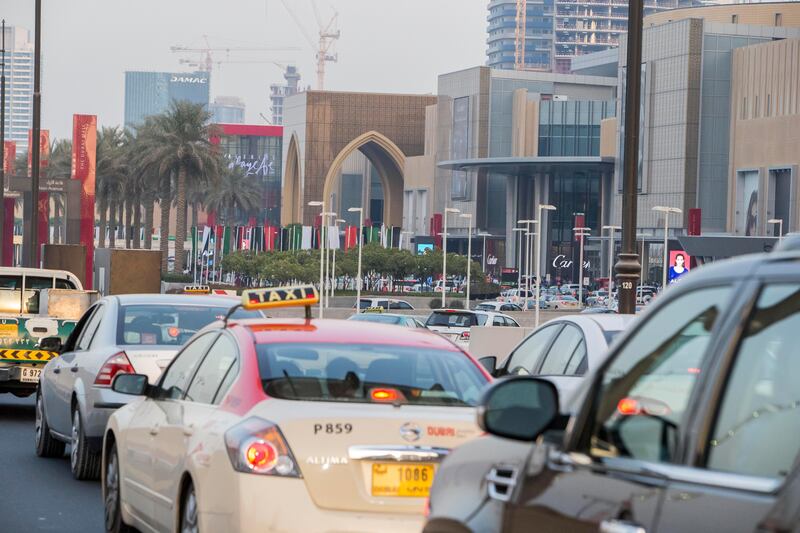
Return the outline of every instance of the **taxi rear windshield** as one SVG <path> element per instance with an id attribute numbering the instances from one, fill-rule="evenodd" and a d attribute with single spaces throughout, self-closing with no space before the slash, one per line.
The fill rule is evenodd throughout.
<path id="1" fill-rule="evenodd" d="M 445 311 L 447 312 L 433 312 L 429 317 L 426 323 L 427 326 L 452 327 L 469 327 L 486 324 L 487 315 L 471 313 L 455 312 Z"/>
<path id="2" fill-rule="evenodd" d="M 271 397 L 293 400 L 370 403 L 386 403 L 447 406 L 475 406 L 487 380 L 473 362 L 458 352 L 413 347 L 361 344 L 310 344 L 288 343 L 284 344 L 258 344 L 257 351 L 259 370 L 264 390 Z"/>

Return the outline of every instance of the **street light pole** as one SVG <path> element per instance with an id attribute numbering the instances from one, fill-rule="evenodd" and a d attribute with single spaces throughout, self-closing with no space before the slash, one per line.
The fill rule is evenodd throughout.
<path id="1" fill-rule="evenodd" d="M 664 248 L 663 254 L 662 291 L 666 288 L 668 276 L 668 260 L 669 254 L 668 250 L 669 228 L 669 214 L 682 214 L 682 210 L 678 208 L 662 206 L 656 206 L 651 209 L 657 212 L 663 213 L 664 217 L 664 240 L 663 244 Z"/>
<path id="2" fill-rule="evenodd" d="M 335 299 L 336 277 L 336 248 L 333 248 L 333 255 L 332 278 L 333 278 L 331 288 L 331 297 Z M 337 218 L 335 220 L 335 224 L 337 235 L 337 242 L 340 242 L 338 238 L 339 236 L 339 223 L 346 223 L 346 220 Z"/>
<path id="3" fill-rule="evenodd" d="M 518 224 L 525 224 L 525 241 L 526 245 L 525 262 L 525 300 L 523 311 L 527 311 L 529 298 L 530 286 L 531 249 L 530 240 L 530 225 L 538 222 L 536 220 L 528 219 L 526 220 L 518 220 Z"/>
<path id="4" fill-rule="evenodd" d="M 640 126 L 642 41 L 643 11 L 643 0 L 628 0 L 628 17 L 626 71 L 624 99 L 624 124 L 622 212 L 622 245 L 616 269 L 618 281 L 619 312 L 623 314 L 634 314 L 636 305 L 634 288 L 637 284 L 640 268 L 639 260 L 636 248 L 637 204 Z"/>
<path id="5" fill-rule="evenodd" d="M 41 52 L 41 0 L 35 0 L 34 88 L 32 106 L 33 110 L 32 125 L 32 144 L 29 148 L 31 156 L 31 219 L 27 222 L 29 240 L 27 266 L 35 268 L 39 266 L 36 262 L 38 247 L 39 200 L 40 166 L 40 152 L 41 110 L 40 64 Z"/>
<path id="6" fill-rule="evenodd" d="M 350 207 L 347 212 L 359 212 L 359 223 L 358 246 L 357 275 L 357 288 L 356 311 L 357 314 L 361 313 L 361 307 L 360 303 L 362 286 L 362 255 L 363 233 L 363 207 Z"/>
<path id="7" fill-rule="evenodd" d="M 324 310 L 324 245 L 323 232 L 325 215 L 324 217 L 325 210 L 324 201 L 310 201 L 307 206 L 314 207 L 321 207 L 320 247 L 320 275 L 319 288 L 320 292 L 319 311 L 319 318 L 323 318 Z"/>
<path id="8" fill-rule="evenodd" d="M 540 276 L 541 256 L 541 242 L 542 236 L 545 232 L 546 226 L 544 222 L 543 215 L 543 211 L 555 211 L 556 207 L 550 204 L 539 204 L 537 208 L 537 212 L 539 223 L 539 234 L 537 239 L 536 256 L 536 277 L 535 312 L 535 327 L 539 327 L 540 297 L 541 275 Z"/>
<path id="9" fill-rule="evenodd" d="M 583 281 L 584 263 L 583 259 L 584 257 L 584 237 L 589 236 L 591 231 L 591 229 L 587 227 L 576 227 L 572 229 L 576 235 L 580 237 L 579 268 L 579 288 L 578 290 L 579 308 L 583 308 Z"/>
<path id="10" fill-rule="evenodd" d="M 471 254 L 472 236 L 472 213 L 464 213 L 459 216 L 468 220 L 468 246 L 467 269 L 467 274 L 466 301 L 466 309 L 469 309 L 470 301 L 471 266 L 472 258 Z M 484 242 L 485 244 L 485 237 Z"/>
<path id="11" fill-rule="evenodd" d="M 779 226 L 778 238 L 779 244 L 782 242 L 783 236 L 783 219 L 778 219 L 774 218 L 768 220 L 767 223 L 772 224 L 778 224 Z"/>
<path id="12" fill-rule="evenodd" d="M 336 219 L 337 213 L 333 212 L 323 212 L 322 223 L 325 230 L 324 235 L 323 242 L 325 245 L 325 282 L 324 291 L 325 307 L 329 308 L 329 300 L 331 289 L 330 264 L 331 263 L 330 258 L 331 249 L 329 241 L 329 219 L 331 218 Z"/>
<path id="13" fill-rule="evenodd" d="M 516 264 L 518 272 L 517 297 L 517 303 L 518 305 L 521 297 L 522 283 L 522 240 L 523 232 L 525 232 L 525 228 L 516 227 L 511 230 L 519 235 L 518 242 L 517 264 Z"/>
<path id="14" fill-rule="evenodd" d="M 611 225 L 605 225 L 601 227 L 604 230 L 609 230 L 610 242 L 609 246 L 608 269 L 609 273 L 608 278 L 608 294 L 610 298 L 612 290 L 613 284 L 613 260 L 615 244 L 615 231 L 623 229 L 619 226 Z"/>
<path id="15" fill-rule="evenodd" d="M 6 91 L 5 66 L 6 57 L 5 38 L 5 18 L 2 21 L 2 41 L 1 45 L 2 49 L 2 57 L 0 60 L 0 250 L 2 250 L 5 233 L 4 223 L 5 219 L 4 211 L 5 205 L 4 199 L 5 177 L 5 113 Z M 11 154 L 10 157 L 15 157 L 15 154 Z M 11 265 L 2 265 L 6 267 Z"/>
<path id="16" fill-rule="evenodd" d="M 460 213 L 460 210 L 455 208 L 444 208 L 444 213 L 443 253 L 442 296 L 441 307 L 445 308 L 446 279 L 447 253 L 447 225 L 448 213 Z"/>
<path id="17" fill-rule="evenodd" d="M 491 236 L 491 234 L 484 232 L 478 234 L 478 236 L 482 237 L 483 238 L 482 247 L 482 269 L 485 273 L 486 271 L 486 238 Z"/>

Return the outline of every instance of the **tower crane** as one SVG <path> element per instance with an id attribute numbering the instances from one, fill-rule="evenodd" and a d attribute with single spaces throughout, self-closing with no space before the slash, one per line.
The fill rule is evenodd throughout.
<path id="1" fill-rule="evenodd" d="M 338 54 L 330 53 L 334 43 L 341 37 L 341 32 L 337 29 L 338 19 L 338 13 L 334 12 L 334 15 L 326 25 L 321 18 L 318 7 L 315 0 L 311 0 L 312 5 L 319 30 L 318 33 L 318 39 L 316 42 L 306 30 L 293 8 L 289 4 L 289 0 L 281 0 L 284 7 L 289 14 L 309 45 L 316 53 L 315 57 L 317 64 L 317 90 L 324 90 L 324 83 L 326 64 L 328 62 L 338 62 Z"/>
<path id="2" fill-rule="evenodd" d="M 197 66 L 202 71 L 211 72 L 213 67 L 214 62 L 220 63 L 222 61 L 215 61 L 211 53 L 222 52 L 227 53 L 229 58 L 231 52 L 267 52 L 290 51 L 297 51 L 300 47 L 290 47 L 286 46 L 274 47 L 239 46 L 231 47 L 213 47 L 209 44 L 207 36 L 203 36 L 205 42 L 205 46 L 199 47 L 171 46 L 170 51 L 174 53 L 200 53 L 203 57 L 200 61 L 194 62 L 187 60 L 179 60 L 183 64 L 188 64 Z"/>

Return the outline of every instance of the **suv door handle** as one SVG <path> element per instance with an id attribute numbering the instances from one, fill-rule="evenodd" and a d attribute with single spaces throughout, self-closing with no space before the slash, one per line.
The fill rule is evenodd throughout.
<path id="1" fill-rule="evenodd" d="M 70 371 L 74 373 L 77 373 L 79 371 L 79 367 L 76 365 L 71 367 L 70 366 Z"/>
<path id="2" fill-rule="evenodd" d="M 61 366 L 57 366 L 53 369 L 53 373 L 58 374 L 59 374 L 61 370 L 60 367 Z"/>
<path id="3" fill-rule="evenodd" d="M 600 523 L 599 529 L 600 533 L 646 533 L 646 529 L 635 523 L 621 520 L 605 520 Z"/>
<path id="4" fill-rule="evenodd" d="M 150 427 L 149 433 L 154 436 L 158 434 L 160 430 L 160 429 L 159 425 L 155 425 Z"/>

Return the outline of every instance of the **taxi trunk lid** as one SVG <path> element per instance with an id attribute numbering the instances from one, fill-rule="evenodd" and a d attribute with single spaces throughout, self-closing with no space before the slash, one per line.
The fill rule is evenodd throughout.
<path id="1" fill-rule="evenodd" d="M 156 383 L 163 371 L 169 364 L 175 356 L 178 351 L 174 348 L 169 348 L 165 347 L 159 348 L 136 346 L 126 346 L 124 351 L 128 359 L 136 372 L 142 374 L 147 375 L 148 381 L 152 384 Z"/>
<path id="2" fill-rule="evenodd" d="M 295 457 L 309 493 L 317 506 L 333 510 L 420 513 L 439 462 L 453 448 L 479 435 L 474 408 L 406 405 L 269 400 L 263 404 L 263 412 L 253 413 L 278 425 Z"/>

